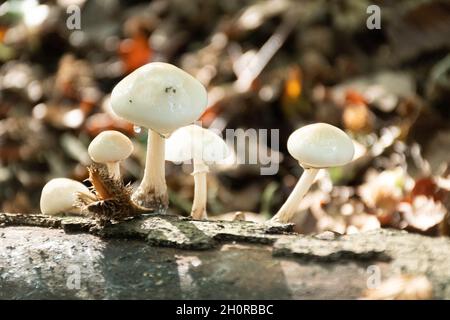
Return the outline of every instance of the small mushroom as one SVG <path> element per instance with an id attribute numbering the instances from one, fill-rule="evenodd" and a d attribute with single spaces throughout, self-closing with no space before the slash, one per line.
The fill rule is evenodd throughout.
<path id="1" fill-rule="evenodd" d="M 293 132 L 288 139 L 287 146 L 289 152 L 299 163 L 304 169 L 303 174 L 290 195 L 286 201 L 276 214 L 271 220 L 278 222 L 285 223 L 289 222 L 297 210 L 298 204 L 312 185 L 317 174 L 320 169 L 345 165 L 352 160 L 354 153 L 354 146 L 352 141 L 344 131 L 334 126 L 324 123 L 317 123 L 302 127 Z"/>
<path id="2" fill-rule="evenodd" d="M 140 185 L 133 195 L 133 200 L 142 207 L 153 208 L 161 213 L 166 211 L 168 204 L 167 188 L 165 180 L 165 146 L 165 138 L 176 129 L 192 123 L 200 117 L 207 105 L 207 91 L 200 82 L 184 71 L 170 64 L 158 62 L 153 62 L 140 67 L 119 82 L 114 88 L 111 95 L 111 107 L 116 115 L 135 124 L 149 129 L 148 134 L 147 154 L 144 175 Z"/>
<path id="3" fill-rule="evenodd" d="M 209 165 L 224 159 L 228 156 L 230 151 L 223 139 L 211 131 L 196 125 L 190 125 L 177 130 L 167 139 L 166 148 L 166 160 L 174 162 L 181 162 L 193 159 L 193 173 L 195 185 L 194 190 L 194 197 L 191 215 L 192 219 L 207 219 L 206 209 L 207 195 L 207 174 L 209 171 Z"/>
<path id="4" fill-rule="evenodd" d="M 121 176 L 120 173 L 120 167 L 119 162 L 129 157 L 133 151 L 133 144 L 129 138 L 120 132 L 112 130 L 102 132 L 93 139 L 88 148 L 89 155 L 94 162 L 106 164 L 110 177 L 119 180 Z"/>
<path id="5" fill-rule="evenodd" d="M 40 209 L 43 214 L 54 215 L 61 213 L 67 213 L 80 214 L 81 210 L 76 205 L 79 192 L 91 198 L 93 198 L 88 188 L 80 182 L 71 179 L 63 178 L 55 178 L 46 183 L 42 191 L 40 201 Z"/>

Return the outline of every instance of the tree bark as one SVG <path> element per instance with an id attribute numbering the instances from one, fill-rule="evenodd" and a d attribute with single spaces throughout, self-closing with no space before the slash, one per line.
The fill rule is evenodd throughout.
<path id="1" fill-rule="evenodd" d="M 0 214 L 0 299 L 178 299 L 312 299 L 359 298 L 367 287 L 370 266 L 377 266 L 382 280 L 401 274 L 425 274 L 433 284 L 433 298 L 450 298 L 450 254 L 450 238 L 433 238 L 392 230 L 380 230 L 345 236 L 329 233 L 307 236 L 291 233 L 292 225 L 274 224 L 258 224 L 249 222 L 197 221 L 170 215 L 147 215 L 124 222 L 101 227 L 89 218 L 73 217 L 52 217 L 40 215 Z"/>

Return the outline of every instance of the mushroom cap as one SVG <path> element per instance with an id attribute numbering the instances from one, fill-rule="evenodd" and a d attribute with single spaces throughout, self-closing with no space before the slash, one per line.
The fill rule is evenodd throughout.
<path id="1" fill-rule="evenodd" d="M 201 160 L 207 163 L 213 163 L 224 159 L 229 156 L 230 151 L 227 145 L 223 139 L 210 130 L 201 127 L 196 125 L 189 125 L 176 130 L 166 141 L 166 160 L 174 162 L 179 162 L 186 161 L 191 159 L 196 160 Z"/>
<path id="2" fill-rule="evenodd" d="M 352 160 L 354 153 L 354 146 L 352 141 L 346 133 L 337 127 L 324 123 L 317 123 L 302 127 L 293 132 L 288 139 L 287 146 L 289 152 L 303 167 L 322 168 L 341 166 L 347 164 Z"/>
<path id="3" fill-rule="evenodd" d="M 57 178 L 49 181 L 44 187 L 41 194 L 40 203 L 40 209 L 43 214 L 54 215 L 60 213 L 65 213 L 72 212 L 74 208 L 74 205 L 77 199 L 77 192 L 85 193 L 89 194 L 90 192 L 86 186 L 79 182 L 71 179 L 63 178 Z"/>
<path id="4" fill-rule="evenodd" d="M 88 148 L 89 155 L 93 161 L 100 163 L 116 162 L 128 158 L 133 151 L 133 145 L 130 139 L 125 135 L 117 131 L 111 130 L 107 130 L 109 131 L 104 131 L 99 134 L 93 139 Z"/>
<path id="5" fill-rule="evenodd" d="M 161 134 L 169 134 L 178 128 L 192 123 L 200 117 L 207 105 L 207 92 L 203 85 L 196 79 L 186 72 L 170 64 L 158 62 L 152 62 L 137 69 L 119 82 L 114 88 L 111 95 L 111 107 L 116 115 L 137 125 L 149 128 Z"/>

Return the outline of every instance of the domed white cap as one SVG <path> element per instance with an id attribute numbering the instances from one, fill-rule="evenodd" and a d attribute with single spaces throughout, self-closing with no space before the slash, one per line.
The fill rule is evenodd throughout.
<path id="1" fill-rule="evenodd" d="M 186 161 L 191 159 L 196 160 L 201 160 L 208 163 L 213 163 L 224 159 L 229 156 L 230 151 L 227 145 L 222 138 L 211 131 L 196 125 L 190 125 L 176 130 L 166 141 L 166 160 L 174 162 L 179 162 Z"/>
<path id="2" fill-rule="evenodd" d="M 184 71 L 170 64 L 158 62 L 153 62 L 139 68 L 120 81 L 113 90 L 111 96 L 111 105 L 114 112 L 119 116 L 137 125 L 149 128 L 161 134 L 169 134 L 178 128 L 192 123 L 200 117 L 207 105 L 207 92 L 203 85 L 196 79 Z"/>
<path id="3" fill-rule="evenodd" d="M 60 213 L 69 213 L 80 210 L 74 210 L 74 205 L 77 199 L 77 192 L 89 194 L 90 192 L 86 186 L 79 182 L 71 179 L 63 178 L 57 178 L 49 181 L 44 187 L 41 194 L 40 203 L 40 209 L 43 214 L 54 215 Z"/>
<path id="4" fill-rule="evenodd" d="M 88 148 L 88 152 L 92 160 L 99 163 L 107 163 L 120 161 L 128 158 L 133 151 L 133 145 L 130 139 L 125 135 L 117 131 L 110 130 L 108 131 L 103 131 L 93 139 Z"/>
<path id="5" fill-rule="evenodd" d="M 354 153 L 354 146 L 352 141 L 346 133 L 337 127 L 324 123 L 317 123 L 302 127 L 293 132 L 288 139 L 287 146 L 289 152 L 303 167 L 319 168 L 323 168 L 341 166 L 347 164 L 352 160 Z"/>

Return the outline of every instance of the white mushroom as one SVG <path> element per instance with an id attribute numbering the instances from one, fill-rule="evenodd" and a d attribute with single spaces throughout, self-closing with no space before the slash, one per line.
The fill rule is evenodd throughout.
<path id="1" fill-rule="evenodd" d="M 209 171 L 209 165 L 224 159 L 229 155 L 229 149 L 223 139 L 211 131 L 196 125 L 190 125 L 177 130 L 167 139 L 166 148 L 166 160 L 174 162 L 181 162 L 193 159 L 193 174 L 195 184 L 193 206 L 192 205 L 191 217 L 195 219 L 207 219 L 206 209 L 207 195 L 207 183 L 206 176 Z"/>
<path id="2" fill-rule="evenodd" d="M 149 208 L 154 208 L 163 213 L 167 208 L 168 204 L 167 187 L 165 182 L 164 151 L 164 138 L 176 129 L 194 122 L 205 110 L 207 103 L 207 92 L 201 83 L 189 74 L 174 66 L 166 63 L 152 62 L 139 68 L 120 81 L 113 90 L 111 96 L 111 105 L 113 110 L 118 116 L 135 124 L 149 129 L 148 134 L 147 154 L 144 175 L 140 185 L 133 195 L 133 199 L 138 205 Z"/>
<path id="3" fill-rule="evenodd" d="M 284 223 L 289 222 L 297 210 L 299 203 L 311 186 L 318 172 L 322 168 L 334 167 L 344 165 L 348 163 L 352 160 L 354 153 L 354 146 L 352 141 L 345 132 L 338 128 L 328 124 L 322 123 L 317 123 L 302 127 L 291 134 L 288 140 L 287 147 L 289 152 L 299 163 L 304 169 L 303 174 L 290 195 L 286 201 L 277 213 L 271 220 Z"/>
<path id="4" fill-rule="evenodd" d="M 120 179 L 120 166 L 119 162 L 129 157 L 133 151 L 133 145 L 130 139 L 122 133 L 112 130 L 104 131 L 99 134 L 93 139 L 88 148 L 88 153 L 92 160 L 98 163 L 103 163 L 107 165 L 108 171 L 110 176 L 115 179 Z"/>
<path id="5" fill-rule="evenodd" d="M 41 194 L 40 203 L 40 209 L 43 214 L 54 215 L 61 213 L 73 213 L 77 214 L 81 213 L 79 208 L 75 207 L 75 204 L 79 193 L 87 194 L 88 198 L 92 196 L 88 188 L 80 182 L 71 179 L 63 178 L 57 178 L 49 181 L 44 187 Z"/>

